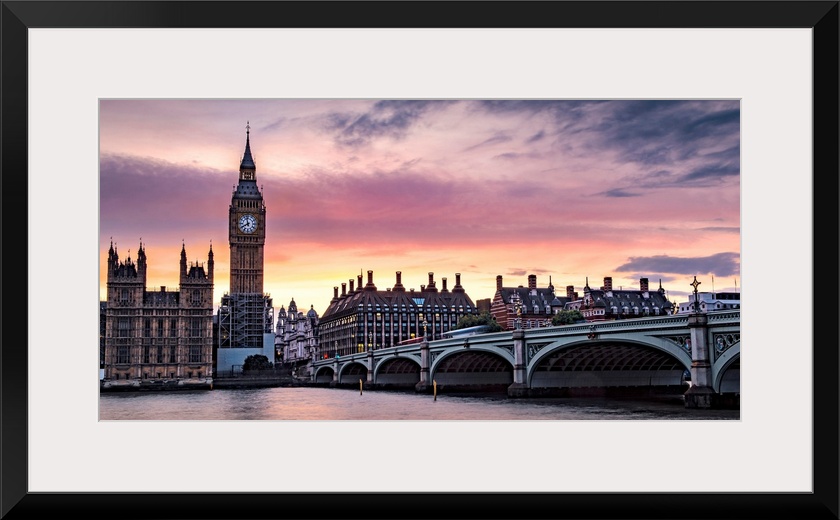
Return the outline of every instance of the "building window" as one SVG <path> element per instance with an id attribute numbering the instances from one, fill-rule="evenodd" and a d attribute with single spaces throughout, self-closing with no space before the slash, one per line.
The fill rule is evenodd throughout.
<path id="1" fill-rule="evenodd" d="M 195 338 L 202 337 L 202 318 L 190 318 L 190 331 L 189 336 Z"/>
<path id="2" fill-rule="evenodd" d="M 201 362 L 201 346 L 194 345 L 190 347 L 190 354 L 189 356 L 190 362 Z"/>
<path id="3" fill-rule="evenodd" d="M 117 325 L 118 329 L 117 337 L 121 338 L 125 338 L 130 337 L 130 318 L 122 317 L 118 319 Z"/>
<path id="4" fill-rule="evenodd" d="M 130 363 L 129 346 L 125 345 L 120 345 L 117 350 L 117 357 L 116 364 L 126 364 Z"/>
<path id="5" fill-rule="evenodd" d="M 143 363 L 149 363 L 150 361 L 150 347 L 146 344 L 143 348 Z"/>

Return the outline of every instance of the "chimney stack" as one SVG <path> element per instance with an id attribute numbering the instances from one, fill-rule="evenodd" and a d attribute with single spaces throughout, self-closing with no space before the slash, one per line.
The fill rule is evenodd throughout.
<path id="1" fill-rule="evenodd" d="M 338 298 L 338 287 L 336 286 L 334 286 L 334 293 L 333 300 L 337 300 Z"/>
<path id="2" fill-rule="evenodd" d="M 497 291 L 501 291 L 503 287 L 503 280 L 502 275 L 497 275 L 496 280 L 496 289 Z"/>
<path id="3" fill-rule="evenodd" d="M 456 283 L 453 289 L 453 292 L 463 293 L 464 291 L 463 287 L 461 285 L 461 281 L 460 279 L 461 275 L 460 273 L 456 273 Z"/>
<path id="4" fill-rule="evenodd" d="M 648 292 L 649 290 L 649 282 L 648 278 L 641 278 L 640 281 L 640 290 L 643 292 Z"/>
<path id="5" fill-rule="evenodd" d="M 604 288 L 603 290 L 607 291 L 611 291 L 613 290 L 612 285 L 612 277 L 604 277 Z"/>
<path id="6" fill-rule="evenodd" d="M 367 274 L 367 285 L 365 286 L 365 290 L 370 290 L 375 292 L 376 288 L 373 282 L 373 271 L 368 269 Z"/>
<path id="7" fill-rule="evenodd" d="M 396 274 L 396 282 L 393 288 L 394 291 L 403 291 L 405 290 L 403 285 L 401 282 L 401 271 L 397 271 Z"/>
<path id="8" fill-rule="evenodd" d="M 442 287 L 442 291 L 447 291 L 447 279 L 448 278 L 444 277 L 442 279 L 443 286 Z"/>
<path id="9" fill-rule="evenodd" d="M 349 279 L 349 289 L 350 293 L 353 293 L 354 291 L 354 281 L 353 279 Z M 343 287 L 346 284 L 342 284 Z"/>
<path id="10" fill-rule="evenodd" d="M 342 291 L 341 295 L 342 297 L 346 296 L 346 283 L 341 283 Z M 351 293 L 352 291 L 352 285 L 351 287 Z M 352 284 L 352 281 L 351 282 Z"/>
<path id="11" fill-rule="evenodd" d="M 436 285 L 436 284 L 433 277 L 434 275 L 433 271 L 428 273 L 429 279 L 429 281 L 425 289 L 431 292 L 437 292 Z"/>
<path id="12" fill-rule="evenodd" d="M 536 279 L 536 275 L 532 274 L 528 276 L 528 288 L 531 289 L 535 289 L 537 288 Z"/>
<path id="13" fill-rule="evenodd" d="M 566 295 L 568 299 L 572 300 L 576 299 L 574 297 L 574 286 L 572 285 L 567 285 L 566 288 Z"/>
<path id="14" fill-rule="evenodd" d="M 357 275 L 357 287 L 360 292 L 362 289 L 362 275 L 360 274 L 361 275 Z"/>

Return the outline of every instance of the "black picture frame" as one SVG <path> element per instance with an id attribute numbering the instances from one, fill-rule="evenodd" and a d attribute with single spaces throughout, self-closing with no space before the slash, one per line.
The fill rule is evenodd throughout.
<path id="1" fill-rule="evenodd" d="M 483 518 L 684 518 L 838 518 L 838 339 L 835 309 L 826 315 L 818 293 L 835 300 L 838 293 L 838 40 L 838 1 L 770 1 L 406 2 L 146 1 L 30 1 L 1 1 L 2 59 L 2 245 L 2 305 L 0 315 L 2 376 L 0 380 L 2 488 L 0 492 L 0 514 L 4 518 L 55 518 L 59 516 L 135 518 Z M 823 289 L 814 296 L 812 316 L 796 316 L 792 319 L 812 319 L 814 334 L 813 493 L 278 493 L 30 493 L 27 489 L 27 332 L 28 309 L 26 227 L 20 225 L 20 215 L 27 215 L 27 99 L 27 29 L 60 28 L 385 27 L 465 27 L 694 28 L 810 28 L 813 32 L 813 123 L 814 183 L 812 216 L 814 225 L 813 274 L 828 274 L 818 282 Z M 769 386 L 767 398 L 784 389 Z"/>

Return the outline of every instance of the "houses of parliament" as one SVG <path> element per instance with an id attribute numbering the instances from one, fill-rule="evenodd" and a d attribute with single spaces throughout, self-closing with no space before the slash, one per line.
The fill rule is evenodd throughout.
<path id="1" fill-rule="evenodd" d="M 218 312 L 214 316 L 214 258 L 211 244 L 206 263 L 188 263 L 185 243 L 181 246 L 179 286 L 173 290 L 163 286 L 153 289 L 146 287 L 148 268 L 144 246 L 140 243 L 134 261 L 129 254 L 122 260 L 112 240 L 107 259 L 107 299 L 100 303 L 100 385 L 103 390 L 142 388 L 211 388 L 214 375 L 220 371 L 236 371 L 248 355 L 261 354 L 274 361 L 273 308 L 271 298 L 263 292 L 264 272 L 264 250 L 266 235 L 266 209 L 262 193 L 256 182 L 256 168 L 250 148 L 250 124 L 246 129 L 246 143 L 239 169 L 239 179 L 230 201 L 228 223 L 230 254 L 230 291 L 223 295 Z"/>

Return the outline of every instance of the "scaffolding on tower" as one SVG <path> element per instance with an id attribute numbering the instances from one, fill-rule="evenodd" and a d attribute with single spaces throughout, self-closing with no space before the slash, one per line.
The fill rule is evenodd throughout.
<path id="1" fill-rule="evenodd" d="M 262 348 L 264 334 L 272 332 L 274 319 L 272 298 L 267 294 L 253 293 L 239 293 L 237 294 L 225 294 L 222 298 L 218 313 L 219 335 L 218 334 L 219 348 Z"/>

